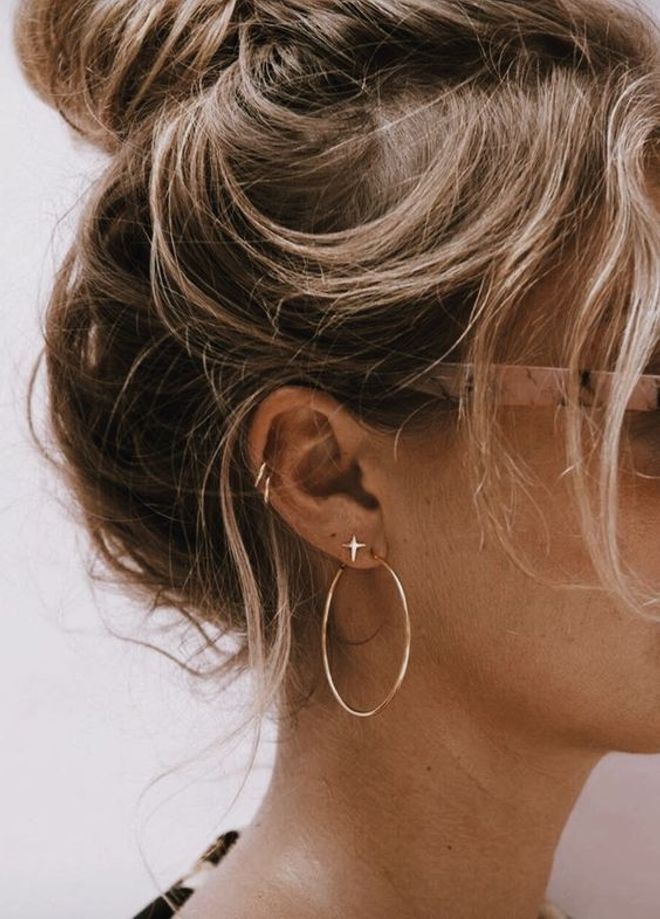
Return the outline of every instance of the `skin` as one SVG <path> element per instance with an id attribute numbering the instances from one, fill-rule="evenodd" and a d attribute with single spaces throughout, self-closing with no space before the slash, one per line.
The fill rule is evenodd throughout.
<path id="1" fill-rule="evenodd" d="M 320 667 L 314 699 L 281 734 L 271 786 L 256 816 L 221 863 L 213 879 L 180 911 L 184 919 L 287 917 L 451 917 L 455 919 L 536 919 L 547 885 L 559 836 L 592 769 L 608 751 L 660 752 L 660 625 L 628 614 L 601 592 L 548 586 L 523 574 L 489 533 L 482 549 L 460 437 L 391 435 L 373 434 L 329 394 L 287 385 L 262 401 L 251 424 L 250 445 L 255 477 L 263 456 L 276 472 L 271 483 L 271 508 L 327 559 L 327 585 L 342 561 L 350 566 L 340 580 L 331 611 L 335 637 L 371 640 L 332 652 L 333 674 L 344 699 L 357 708 L 372 708 L 384 698 L 396 678 L 404 648 L 403 613 L 391 576 L 362 548 L 353 563 L 343 545 L 354 534 L 392 565 L 406 589 L 412 628 L 411 660 L 403 683 L 391 703 L 373 718 L 354 718 L 335 702 Z M 565 467 L 562 414 L 551 408 L 498 407 L 504 431 L 539 481 L 531 495 L 548 522 L 549 542 L 532 504 L 522 497 L 516 505 L 514 538 L 539 573 L 567 581 L 596 580 L 581 540 Z M 654 585 L 660 581 L 656 534 L 660 511 L 660 482 L 621 474 L 621 532 L 626 560 Z M 321 661 L 320 640 L 309 660 Z"/>

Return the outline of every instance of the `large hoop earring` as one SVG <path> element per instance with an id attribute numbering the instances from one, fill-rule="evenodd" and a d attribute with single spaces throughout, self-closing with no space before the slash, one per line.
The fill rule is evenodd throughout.
<path id="1" fill-rule="evenodd" d="M 336 586 L 340 577 L 347 566 L 343 562 L 334 577 L 327 594 L 323 615 L 321 641 L 324 666 L 326 677 L 335 698 L 344 709 L 351 714 L 360 717 L 366 717 L 374 715 L 383 709 L 393 698 L 403 681 L 407 668 L 410 654 L 411 636 L 411 629 L 409 611 L 404 588 L 398 576 L 389 564 L 371 550 L 372 557 L 388 570 L 395 582 L 401 599 L 405 615 L 406 637 L 406 646 L 400 670 L 395 683 L 385 699 L 375 708 L 371 710 L 360 710 L 352 708 L 341 697 L 335 685 L 331 674 L 327 651 L 327 626 L 331 604 Z"/>

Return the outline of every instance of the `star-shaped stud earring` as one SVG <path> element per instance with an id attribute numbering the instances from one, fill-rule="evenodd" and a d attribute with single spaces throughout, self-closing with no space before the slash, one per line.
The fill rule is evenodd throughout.
<path id="1" fill-rule="evenodd" d="M 350 550 L 351 554 L 351 561 L 355 562 L 357 552 L 359 548 L 366 547 L 366 544 L 360 543 L 354 534 L 350 542 L 342 545 L 344 547 Z"/>

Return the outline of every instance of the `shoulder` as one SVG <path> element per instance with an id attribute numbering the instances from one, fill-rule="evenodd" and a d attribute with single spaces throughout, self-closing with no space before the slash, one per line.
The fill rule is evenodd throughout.
<path id="1" fill-rule="evenodd" d="M 240 869 L 220 873 L 202 888 L 195 892 L 176 915 L 176 919 L 319 919 L 320 913 L 316 907 L 306 903 L 294 887 L 266 875 L 248 874 Z"/>
<path id="2" fill-rule="evenodd" d="M 183 899 L 177 904 L 176 919 L 285 919 L 319 919 L 319 912 L 315 905 L 305 904 L 302 893 L 291 877 L 275 870 L 266 853 L 253 846 L 247 839 L 251 834 L 244 830 L 231 830 L 223 834 L 202 854 L 193 867 L 171 890 L 176 894 L 185 891 Z M 175 913 L 151 914 L 134 919 L 165 919 Z M 241 845 L 234 846 L 241 836 Z"/>
<path id="3" fill-rule="evenodd" d="M 178 917 L 182 914 L 184 906 L 196 892 L 204 888 L 209 882 L 219 863 L 240 836 L 240 830 L 230 830 L 221 834 L 207 848 L 188 871 L 155 899 L 136 914 L 132 919 L 170 919 L 174 914 Z"/>

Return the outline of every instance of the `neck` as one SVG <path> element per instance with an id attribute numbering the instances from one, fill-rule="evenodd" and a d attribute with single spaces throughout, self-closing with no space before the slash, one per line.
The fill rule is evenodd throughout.
<path id="1" fill-rule="evenodd" d="M 297 879 L 321 916 L 343 907 L 345 915 L 378 916 L 395 913 L 402 917 L 449 915 L 456 918 L 487 915 L 493 919 L 536 919 L 546 890 L 559 837 L 584 784 L 602 753 L 550 745 L 546 737 L 514 730 L 506 721 L 474 717 L 448 690 L 431 694 L 409 677 L 405 687 L 380 714 L 366 719 L 350 716 L 330 697 L 324 704 L 298 712 L 294 726 L 281 729 L 272 783 L 251 832 L 277 841 L 283 864 L 294 865 Z"/>

